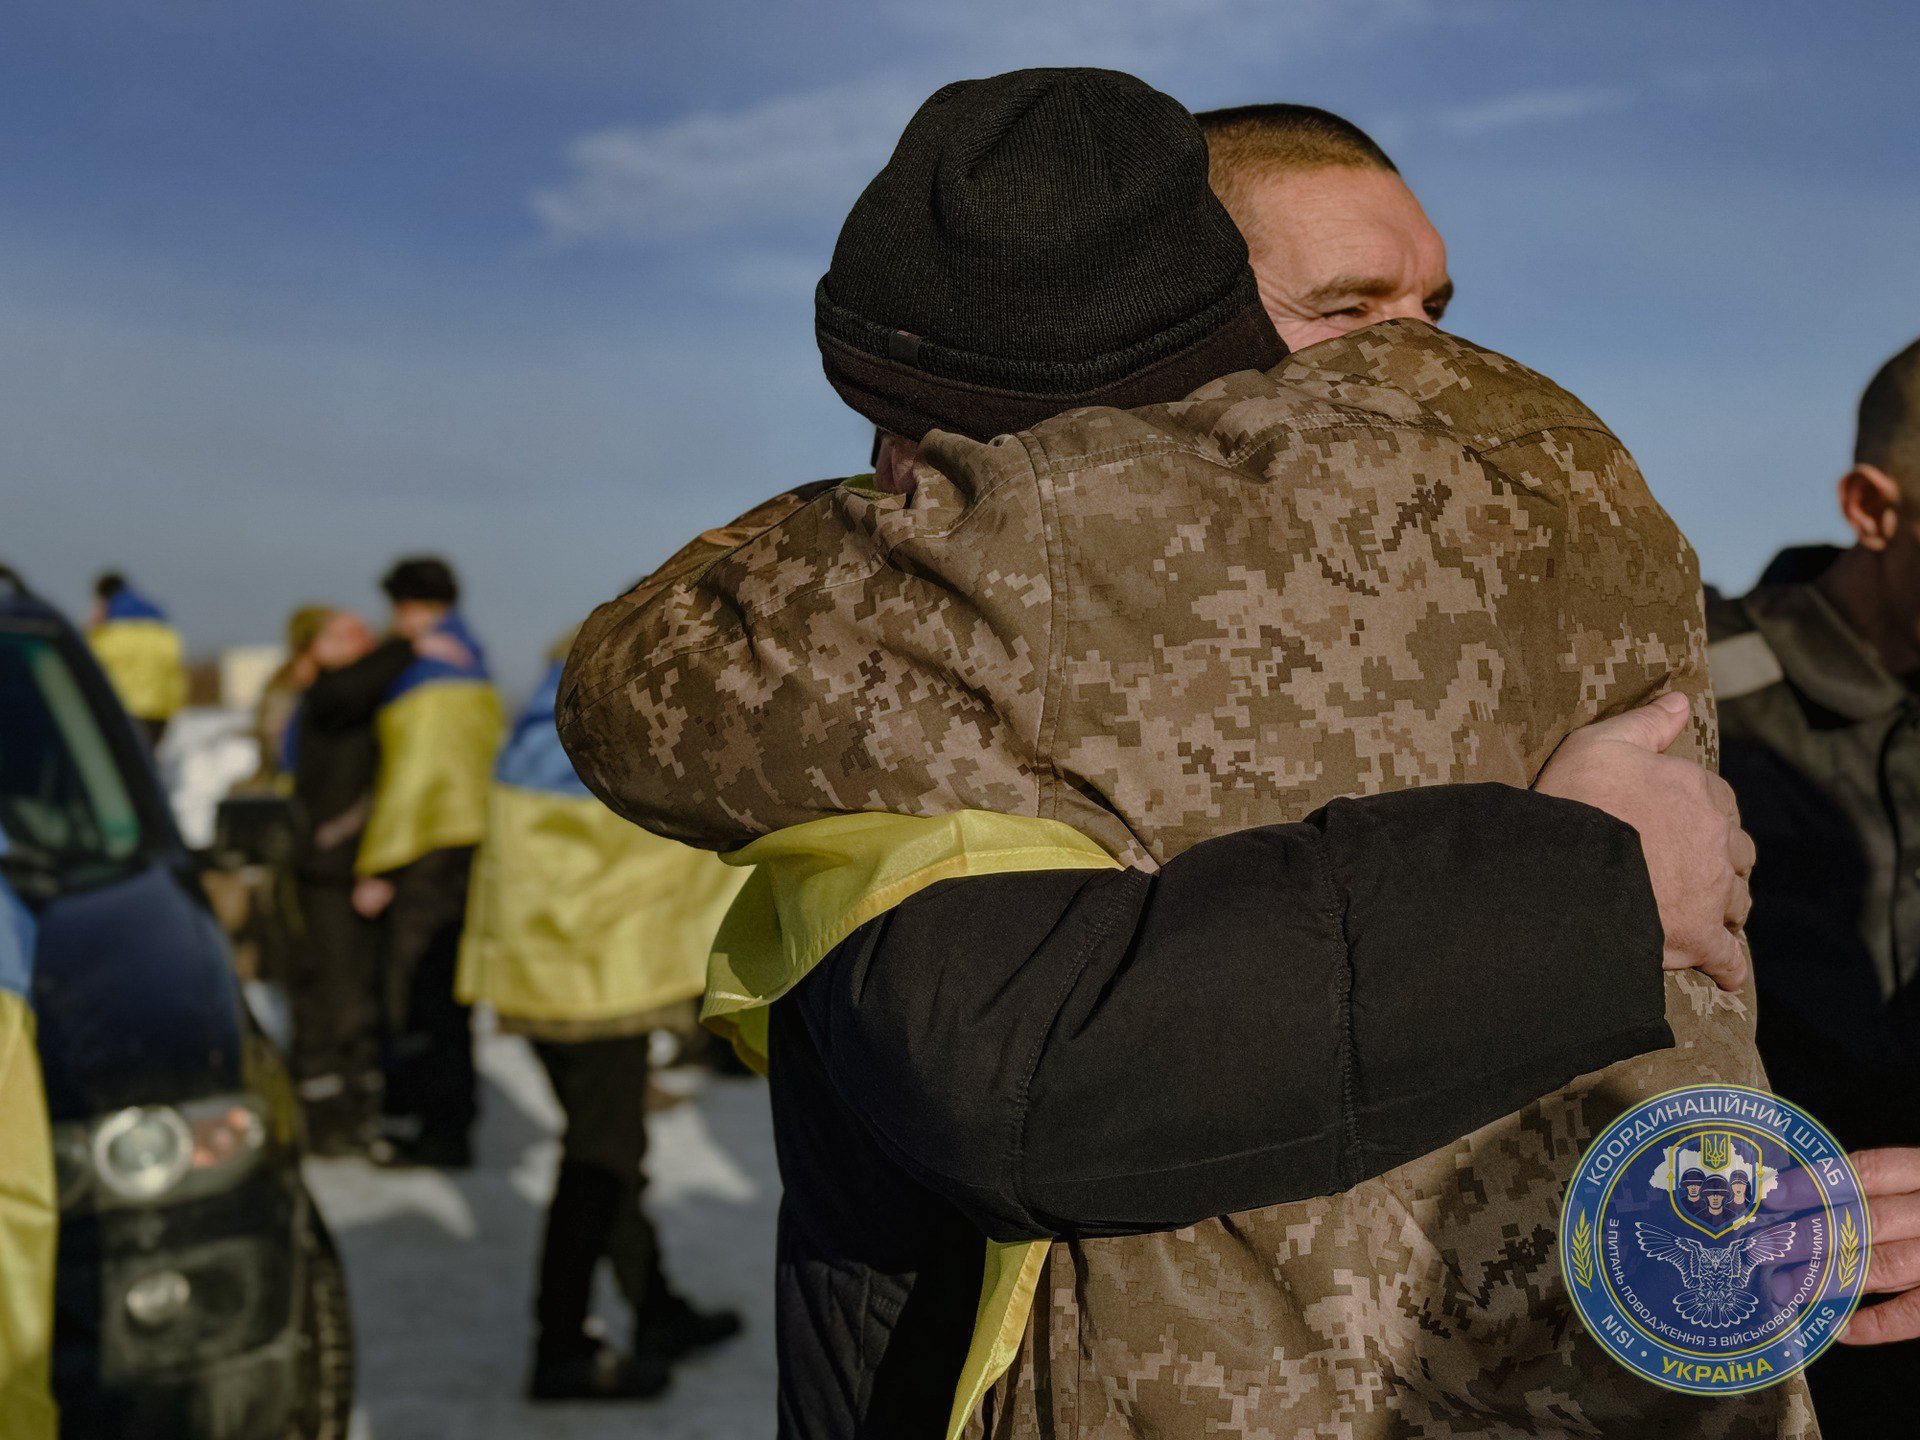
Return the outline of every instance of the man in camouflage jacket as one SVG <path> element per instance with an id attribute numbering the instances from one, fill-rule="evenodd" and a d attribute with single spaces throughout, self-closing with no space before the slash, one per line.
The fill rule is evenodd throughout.
<path id="1" fill-rule="evenodd" d="M 920 450 L 911 504 L 839 486 L 781 498 L 596 614 L 577 645 L 561 700 L 562 733 L 584 778 L 619 810 L 660 832 L 722 850 L 837 815 L 990 812 L 1061 822 L 1139 872 L 1172 871 L 1186 853 L 1418 786 L 1530 786 L 1569 733 L 1672 687 L 1695 702 L 1685 754 L 1712 759 L 1697 574 L 1691 552 L 1608 429 L 1573 397 L 1515 363 L 1414 322 L 1393 322 L 1208 382 L 1173 403 L 1075 410 L 988 442 L 936 431 Z M 1575 1322 L 1552 1248 L 1559 1198 L 1586 1141 L 1634 1101 L 1684 1082 L 1762 1083 L 1746 1000 L 1684 970 L 1663 981 L 1670 1047 L 1651 1051 L 1644 1036 L 1542 1095 L 1483 1116 L 1469 1134 L 1413 1156 L 1353 1125 L 1336 1137 L 1326 1185 L 1146 1234 L 1128 1220 L 1055 1243 L 1014 1364 L 970 1423 L 995 1436 L 1612 1434 L 1801 1435 L 1815 1432 L 1800 1381 L 1737 1399 L 1705 1401 L 1653 1389 L 1612 1362 Z M 981 1204 L 982 1222 L 1013 1238 L 1040 1233 Z M 1232 1090 L 1237 1050 L 1219 1056 L 1222 1090 Z M 1345 923 L 1370 915 L 1349 883 Z M 1391 1091 L 1393 1078 L 1362 1070 L 1356 1083 Z"/>

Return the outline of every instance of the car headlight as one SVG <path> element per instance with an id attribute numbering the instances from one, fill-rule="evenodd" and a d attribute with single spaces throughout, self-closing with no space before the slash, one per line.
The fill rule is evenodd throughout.
<path id="1" fill-rule="evenodd" d="M 175 1106 L 129 1107 L 92 1122 L 57 1126 L 53 1138 L 63 1207 L 115 1208 L 170 1203 L 230 1188 L 253 1169 L 266 1145 L 268 1130 L 260 1104 L 247 1096 L 219 1096 Z"/>
<path id="2" fill-rule="evenodd" d="M 99 1125 L 92 1138 L 91 1153 L 96 1178 L 114 1196 L 132 1203 L 149 1203 L 173 1190 L 191 1167 L 192 1141 L 186 1122 L 178 1112 L 168 1107 L 127 1108 L 110 1116 Z"/>

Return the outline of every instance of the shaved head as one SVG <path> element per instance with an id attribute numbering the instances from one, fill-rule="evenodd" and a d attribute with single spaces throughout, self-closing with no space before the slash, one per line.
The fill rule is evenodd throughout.
<path id="1" fill-rule="evenodd" d="M 1233 107 L 1201 113 L 1196 117 L 1208 143 L 1210 181 L 1213 189 L 1237 220 L 1236 200 L 1244 202 L 1250 182 L 1278 174 L 1331 166 L 1399 172 L 1389 157 L 1363 130 L 1345 119 L 1317 107 L 1276 103 Z"/>
<path id="2" fill-rule="evenodd" d="M 1288 347 L 1296 349 L 1385 320 L 1410 317 L 1438 322 L 1452 296 L 1444 243 L 1386 153 L 1360 128 L 1332 113 L 1305 105 L 1263 104 L 1205 112 L 1196 117 L 1208 142 L 1210 184 L 1244 235 L 1265 307 Z"/>
<path id="3" fill-rule="evenodd" d="M 1896 482 L 1905 496 L 1920 499 L 1920 341 L 1913 343 L 1884 364 L 1864 391 L 1860 404 L 1854 457 L 1857 464 L 1874 466 Z"/>

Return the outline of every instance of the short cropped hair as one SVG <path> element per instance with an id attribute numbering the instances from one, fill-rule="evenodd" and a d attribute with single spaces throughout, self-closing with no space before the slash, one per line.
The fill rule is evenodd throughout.
<path id="1" fill-rule="evenodd" d="M 398 560 L 381 580 L 381 587 L 392 602 L 412 601 L 455 605 L 458 600 L 458 585 L 452 568 L 441 558 L 430 556 L 413 556 Z"/>
<path id="2" fill-rule="evenodd" d="M 1920 341 L 1916 341 L 1887 361 L 1867 385 L 1860 402 L 1854 457 L 1857 464 L 1871 465 L 1885 472 L 1909 496 L 1920 496 Z"/>
<path id="3" fill-rule="evenodd" d="M 116 571 L 108 571 L 100 574 L 94 582 L 94 593 L 100 600 L 108 600 L 128 588 L 128 583 L 124 575 Z"/>
<path id="4" fill-rule="evenodd" d="M 1216 109 L 1195 116 L 1208 144 L 1211 188 L 1238 220 L 1248 184 L 1261 177 L 1327 167 L 1374 169 L 1397 173 L 1397 167 L 1376 142 L 1355 124 L 1330 112 L 1308 105 L 1273 103 Z"/>

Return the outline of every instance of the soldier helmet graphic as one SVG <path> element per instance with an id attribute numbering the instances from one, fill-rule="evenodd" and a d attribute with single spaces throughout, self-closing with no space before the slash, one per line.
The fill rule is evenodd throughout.
<path id="1" fill-rule="evenodd" d="M 1751 1178 L 1745 1169 L 1735 1169 L 1728 1178 L 1731 1189 L 1731 1205 L 1737 1211 L 1746 1205 L 1751 1185 Z"/>
<path id="2" fill-rule="evenodd" d="M 1728 1200 L 1731 1194 L 1731 1186 L 1727 1178 L 1717 1174 L 1706 1177 L 1701 1186 L 1701 1193 L 1707 1215 L 1717 1220 L 1727 1213 Z"/>
<path id="3" fill-rule="evenodd" d="M 1701 1198 L 1701 1188 L 1706 1178 L 1705 1172 L 1697 1167 L 1688 1167 L 1681 1176 L 1682 1192 L 1689 1205 L 1698 1204 Z"/>

